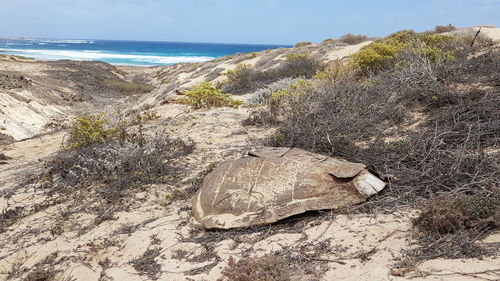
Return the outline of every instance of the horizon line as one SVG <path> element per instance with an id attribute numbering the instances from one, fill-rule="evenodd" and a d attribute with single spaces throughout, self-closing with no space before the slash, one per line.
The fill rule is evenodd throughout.
<path id="1" fill-rule="evenodd" d="M 127 39 L 108 39 L 86 38 L 66 38 L 60 37 L 62 38 L 50 37 L 26 37 L 22 36 L 10 37 L 6 37 L 0 36 L 0 40 L 27 40 L 25 41 L 34 40 L 82 40 L 105 41 L 110 41 L 133 42 L 144 42 L 167 43 L 179 43 L 198 44 L 231 45 L 242 45 L 265 46 L 278 46 L 289 47 L 294 45 L 294 43 L 289 44 L 281 43 L 253 43 L 221 42 L 208 42 L 200 41 L 202 42 L 190 41 L 178 41 L 156 40 L 149 40 Z"/>

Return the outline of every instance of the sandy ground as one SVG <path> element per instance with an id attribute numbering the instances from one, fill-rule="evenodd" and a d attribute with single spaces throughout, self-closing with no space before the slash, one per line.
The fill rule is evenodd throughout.
<path id="1" fill-rule="evenodd" d="M 307 263 L 322 272 L 322 277 L 297 276 L 297 280 L 444 280 L 498 280 L 500 267 L 498 255 L 481 259 L 431 260 L 410 268 L 395 270 L 394 266 L 404 258 L 404 253 L 415 247 L 410 221 L 419 214 L 416 210 L 404 209 L 388 213 L 368 214 L 337 214 L 328 212 L 310 213 L 272 226 L 236 231 L 203 231 L 191 215 L 189 198 L 174 198 L 166 203 L 165 196 L 173 187 L 165 185 L 151 185 L 137 192 L 131 200 L 133 209 L 115 214 L 112 219 L 95 224 L 96 214 L 76 210 L 68 214 L 63 211 L 71 202 L 64 197 L 48 193 L 41 183 L 25 186 L 17 186 L 22 181 L 42 168 L 43 160 L 60 150 L 66 133 L 64 129 L 35 137 L 41 130 L 26 131 L 29 127 L 37 128 L 54 116 L 69 118 L 75 113 L 67 113 L 64 106 L 72 105 L 35 95 L 32 99 L 41 105 L 36 112 L 42 117 L 20 110 L 16 116 L 16 108 L 27 108 L 20 99 L 0 99 L 1 103 L 11 108 L 0 116 L 14 118 L 26 115 L 34 120 L 23 127 L 9 127 L 9 132 L 19 133 L 16 138 L 31 137 L 2 147 L 3 153 L 13 158 L 0 167 L 0 207 L 3 215 L 20 209 L 24 215 L 0 231 L 0 280 L 22 280 L 34 270 L 52 268 L 60 271 L 57 281 L 66 278 L 85 281 L 124 280 L 170 280 L 174 281 L 217 280 L 230 257 L 260 256 L 277 251 L 290 252 L 306 256 L 309 251 L 315 257 Z M 145 129 L 149 131 L 164 130 L 170 134 L 192 139 L 196 145 L 194 152 L 184 160 L 189 172 L 184 181 L 173 188 L 181 188 L 212 164 L 240 157 L 256 147 L 260 140 L 272 135 L 274 128 L 243 127 L 240 122 L 248 117 L 251 108 L 230 109 L 224 108 L 194 111 L 185 106 L 172 103 L 176 89 L 186 87 L 195 81 L 207 80 L 213 71 L 222 73 L 242 62 L 259 64 L 259 57 L 237 57 L 217 60 L 204 64 L 183 64 L 165 68 L 119 68 L 120 75 L 130 81 L 149 82 L 157 87 L 152 93 L 131 100 L 123 97 L 122 102 L 130 108 L 153 110 L 161 118 L 146 122 Z M 362 45 L 343 48 L 310 47 L 327 59 L 341 58 L 359 49 Z M 19 64 L 22 70 L 7 63 L 0 65 L 0 70 L 27 72 L 34 70 L 27 64 Z M 95 109 L 113 106 L 111 95 L 104 95 Z M 500 232 L 485 237 L 484 243 L 500 243 Z M 279 60 L 283 50 L 262 53 L 272 60 Z M 88 109 L 95 105 L 89 102 L 84 106 Z M 33 64 L 34 69 L 48 66 Z M 22 90 L 8 90 L 17 95 Z M 216 81 L 221 75 L 212 75 Z M 148 266 L 137 266 L 142 262 Z"/>
<path id="2" fill-rule="evenodd" d="M 138 272 L 130 262 L 142 258 L 147 249 L 158 249 L 160 254 L 152 259 L 160 266 L 161 272 L 154 276 L 160 280 L 216 280 L 229 257 L 258 256 L 281 250 L 296 250 L 300 248 L 328 245 L 317 259 L 330 260 L 342 259 L 342 265 L 336 262 L 316 263 L 328 267 L 321 280 L 404 280 L 408 277 L 413 277 L 417 280 L 476 280 L 475 277 L 459 274 L 479 272 L 498 267 L 499 261 L 496 257 L 467 260 L 435 260 L 426 262 L 408 271 L 405 278 L 391 275 L 391 269 L 403 256 L 404 251 L 414 248 L 410 222 L 417 214 L 414 210 L 407 209 L 388 214 L 366 215 L 324 214 L 316 219 L 313 214 L 288 227 L 280 225 L 247 232 L 233 232 L 230 236 L 224 232 L 204 233 L 190 214 L 190 202 L 186 200 L 175 201 L 169 206 L 162 205 L 162 198 L 166 191 L 166 186 L 150 186 L 147 191 L 136 194 L 138 202 L 133 211 L 116 214 L 113 220 L 106 221 L 96 226 L 92 225 L 95 214 L 77 213 L 63 220 L 59 212 L 65 206 L 62 202 L 24 218 L 0 234 L 0 279 L 6 279 L 10 274 L 13 280 L 21 280 L 22 273 L 47 262 L 47 258 L 54 258 L 50 262 L 64 271 L 64 275 L 80 280 L 151 280 L 144 272 Z M 253 147 L 251 139 L 257 139 L 272 133 L 271 129 L 248 129 L 240 125 L 240 121 L 247 116 L 246 110 L 222 109 L 191 111 L 180 105 L 166 105 L 157 109 L 162 118 L 150 126 L 169 124 L 172 133 L 192 138 L 198 146 L 188 161 L 203 167 L 211 163 L 241 156 Z M 9 146 L 8 155 L 14 157 L 18 163 L 2 171 L 2 178 L 14 168 L 21 166 L 37 166 L 38 160 L 58 150 L 64 133 L 52 135 L 16 143 Z M 15 206 L 27 207 L 51 200 L 44 192 L 29 188 L 15 191 L 8 200 L 2 199 L 0 205 L 2 209 Z M 500 232 L 488 237 L 487 243 L 500 243 Z M 204 239 L 191 239 L 208 234 L 215 240 L 207 244 Z M 486 278 L 493 278 L 487 273 L 474 275 Z M 19 277 L 11 272 L 20 272 Z M 90 225 L 90 229 L 80 230 Z"/>

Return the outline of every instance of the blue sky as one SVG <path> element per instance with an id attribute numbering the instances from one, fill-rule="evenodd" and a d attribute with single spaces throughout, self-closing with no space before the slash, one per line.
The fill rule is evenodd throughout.
<path id="1" fill-rule="evenodd" d="M 442 25 L 451 24 L 461 27 L 483 24 L 491 24 L 500 27 L 500 0 L 343 0 L 154 0 L 0 0 L 0 37 L 76 38 L 80 39 L 120 39 L 195 42 L 260 43 L 281 43 L 288 44 L 300 41 L 319 42 L 326 38 L 335 38 L 346 33 L 356 33 L 374 36 L 383 36 L 401 29 L 412 29 L 419 31 L 431 29 L 437 24 Z"/>

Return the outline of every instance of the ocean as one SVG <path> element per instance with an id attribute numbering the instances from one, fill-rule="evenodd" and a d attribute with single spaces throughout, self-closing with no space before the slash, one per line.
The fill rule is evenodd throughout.
<path id="1" fill-rule="evenodd" d="M 6 39 L 0 39 L 0 54 L 7 54 L 24 56 L 40 60 L 59 60 L 63 59 L 74 60 L 96 60 L 118 65 L 135 65 L 144 66 L 167 65 L 183 62 L 201 62 L 228 55 L 239 53 L 248 53 L 282 47 L 291 47 L 284 45 L 261 45 L 239 44 L 199 43 L 165 42 L 133 41 L 99 40 L 77 40 L 55 39 L 24 39 L 20 40 Z"/>

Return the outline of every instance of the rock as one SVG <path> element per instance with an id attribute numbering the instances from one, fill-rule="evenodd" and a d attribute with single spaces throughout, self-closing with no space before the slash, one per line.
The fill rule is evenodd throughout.
<path id="1" fill-rule="evenodd" d="M 195 219 L 208 229 L 229 229 L 270 224 L 291 216 L 313 210 L 335 209 L 364 202 L 367 198 L 377 193 L 385 187 L 386 183 L 365 169 L 364 164 L 350 162 L 308 152 L 304 150 L 295 148 L 264 148 L 258 151 L 250 153 L 248 157 L 225 162 L 205 177 L 202 188 L 196 193 L 192 200 L 192 209 Z"/>
<path id="2" fill-rule="evenodd" d="M 6 145 L 14 142 L 15 141 L 13 137 L 9 135 L 2 133 L 0 133 L 0 144 L 2 145 Z M 5 130 L 5 128 L 4 127 L 0 127 L 0 130 Z"/>

